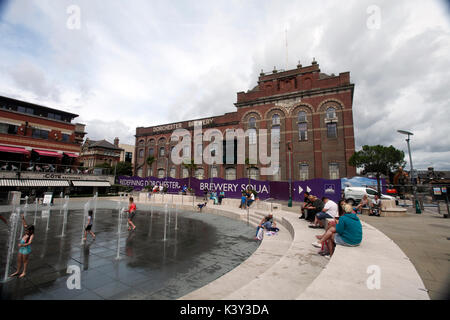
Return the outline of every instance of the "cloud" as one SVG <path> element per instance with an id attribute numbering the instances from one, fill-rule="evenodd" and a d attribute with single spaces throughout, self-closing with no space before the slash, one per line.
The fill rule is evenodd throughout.
<path id="1" fill-rule="evenodd" d="M 450 169 L 447 153 L 450 145 L 449 112 L 450 63 L 448 57 L 450 50 L 449 10 L 443 1 L 400 0 L 396 1 L 346 1 L 345 5 L 338 1 L 263 1 L 133 1 L 132 5 L 119 1 L 77 1 L 81 15 L 81 29 L 72 31 L 66 27 L 68 16 L 66 9 L 74 1 L 16 0 L 3 7 L 0 20 L 0 67 L 7 73 L 0 73 L 0 92 L 4 95 L 21 98 L 80 114 L 79 122 L 87 123 L 88 137 L 95 139 L 120 137 L 121 141 L 134 143 L 135 128 L 222 114 L 235 111 L 236 92 L 252 89 L 256 84 L 261 69 L 269 73 L 273 68 L 294 68 L 299 59 L 303 65 L 309 65 L 314 56 L 319 63 L 321 71 L 329 74 L 350 71 L 355 88 L 353 111 L 357 149 L 366 144 L 393 145 L 407 153 L 404 137 L 397 133 L 397 128 L 414 131 L 411 143 L 415 167 L 433 166 L 437 169 Z M 374 4 L 380 9 L 379 28 L 371 29 L 366 25 L 372 14 L 367 9 Z M 288 46 L 286 51 L 286 29 Z"/>

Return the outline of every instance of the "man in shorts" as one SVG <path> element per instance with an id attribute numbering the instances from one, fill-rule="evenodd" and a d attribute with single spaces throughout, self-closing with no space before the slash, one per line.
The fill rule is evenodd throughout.
<path id="1" fill-rule="evenodd" d="M 316 214 L 314 223 L 309 227 L 314 228 L 316 228 L 323 227 L 325 219 L 335 219 L 339 217 L 339 213 L 337 204 L 333 201 L 326 197 L 322 197 L 322 201 L 324 204 L 324 206 L 322 210 Z"/>

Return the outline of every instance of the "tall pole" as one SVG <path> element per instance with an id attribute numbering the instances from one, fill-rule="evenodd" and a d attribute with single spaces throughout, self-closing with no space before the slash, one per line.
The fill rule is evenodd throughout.
<path id="1" fill-rule="evenodd" d="M 406 140 L 408 148 L 409 157 L 410 161 L 411 181 L 411 182 L 413 190 L 413 207 L 414 205 L 416 209 L 416 213 L 421 213 L 421 212 L 418 207 L 418 203 L 416 191 L 416 187 L 414 177 L 414 172 L 412 159 L 410 147 L 410 134 L 408 134 L 408 138 Z"/>
<path id="2" fill-rule="evenodd" d="M 289 140 L 287 144 L 288 148 L 289 166 L 289 196 L 288 207 L 292 207 L 292 179 L 291 162 L 291 152 L 292 154 L 290 142 Z"/>

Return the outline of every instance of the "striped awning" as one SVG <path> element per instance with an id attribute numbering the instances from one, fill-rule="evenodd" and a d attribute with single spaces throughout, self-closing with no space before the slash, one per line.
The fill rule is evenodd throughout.
<path id="1" fill-rule="evenodd" d="M 101 187 L 109 187 L 112 185 L 107 181 L 82 181 L 72 180 L 73 187 L 74 186 L 84 186 Z"/>
<path id="2" fill-rule="evenodd" d="M 69 185 L 69 181 L 65 180 L 46 180 L 40 179 L 42 180 L 30 179 L 0 179 L 0 186 L 21 187 L 68 187 Z"/>

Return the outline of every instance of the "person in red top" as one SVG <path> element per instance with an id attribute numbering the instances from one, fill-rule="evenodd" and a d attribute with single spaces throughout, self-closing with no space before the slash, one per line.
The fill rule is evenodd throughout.
<path id="1" fill-rule="evenodd" d="M 129 209 L 125 212 L 128 212 L 129 213 L 128 218 L 128 230 L 131 230 L 131 226 L 133 231 L 137 228 L 136 227 L 133 222 L 132 220 L 134 219 L 136 212 L 136 205 L 133 201 L 133 197 L 130 197 L 129 200 Z"/>

